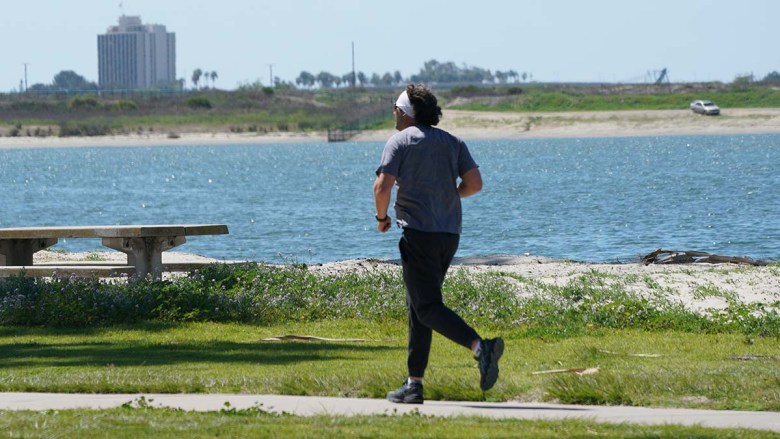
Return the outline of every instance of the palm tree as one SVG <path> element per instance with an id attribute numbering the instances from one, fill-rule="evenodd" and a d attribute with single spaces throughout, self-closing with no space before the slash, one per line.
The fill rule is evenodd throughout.
<path id="1" fill-rule="evenodd" d="M 216 71 L 212 71 L 209 76 L 212 82 L 212 88 L 215 88 L 215 81 L 218 77 L 218 73 Z"/>
<path id="2" fill-rule="evenodd" d="M 386 72 L 382 77 L 380 82 L 384 85 L 390 86 L 394 84 L 394 79 L 393 75 L 388 72 Z"/>
<path id="3" fill-rule="evenodd" d="M 199 68 L 198 68 L 193 71 L 192 78 L 191 78 L 195 88 L 196 89 L 198 88 L 198 84 L 202 75 L 203 75 L 203 71 Z"/>
<path id="4" fill-rule="evenodd" d="M 322 88 L 331 88 L 336 80 L 337 78 L 332 74 L 328 72 L 322 71 L 316 77 L 316 79 L 320 84 Z"/>
<path id="5" fill-rule="evenodd" d="M 304 87 L 309 88 L 314 85 L 316 81 L 316 77 L 308 71 L 302 71 L 299 76 L 296 80 L 296 84 Z"/>

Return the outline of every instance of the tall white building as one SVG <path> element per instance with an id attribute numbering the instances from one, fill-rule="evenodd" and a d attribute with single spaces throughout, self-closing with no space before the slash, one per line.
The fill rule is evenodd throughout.
<path id="1" fill-rule="evenodd" d="M 139 16 L 129 16 L 121 15 L 118 26 L 110 26 L 106 33 L 98 36 L 99 86 L 104 89 L 143 89 L 162 84 L 173 84 L 176 80 L 176 66 L 175 33 L 167 32 L 165 26 L 154 24 L 143 24 Z"/>

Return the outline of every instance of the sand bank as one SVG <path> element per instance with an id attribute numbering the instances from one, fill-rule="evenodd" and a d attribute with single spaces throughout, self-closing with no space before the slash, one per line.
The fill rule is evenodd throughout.
<path id="1" fill-rule="evenodd" d="M 700 116 L 688 110 L 666 110 L 528 113 L 478 112 L 445 109 L 440 127 L 467 140 L 482 139 L 609 137 L 680 135 L 704 135 L 780 133 L 780 108 L 759 108 L 755 109 L 724 109 L 721 116 Z M 153 134 L 88 137 L 48 138 L 28 137 L 0 137 L 0 148 L 86 147 L 170 145 L 213 145 L 236 144 L 302 143 L 326 142 L 326 132 L 256 134 L 252 133 L 204 132 L 178 133 L 174 136 L 162 132 Z M 362 132 L 351 140 L 358 141 L 384 141 L 396 131 L 391 129 Z"/>
<path id="2" fill-rule="evenodd" d="M 452 270 L 462 269 L 471 273 L 500 272 L 509 283 L 517 285 L 519 295 L 529 297 L 543 291 L 545 285 L 562 286 L 575 283 L 584 276 L 592 275 L 627 292 L 651 299 L 659 299 L 681 304 L 691 310 L 699 312 L 709 309 L 724 309 L 730 302 L 745 303 L 761 303 L 776 307 L 780 300 L 780 266 L 748 266 L 733 264 L 699 264 L 646 265 L 639 263 L 585 263 L 556 260 L 542 257 L 498 255 L 491 256 L 455 259 Z M 399 261 L 385 260 L 356 259 L 308 266 L 313 272 L 329 275 L 337 275 L 347 273 L 365 273 L 380 270 L 400 271 Z M 67 253 L 63 252 L 42 251 L 35 254 L 35 263 L 70 262 L 102 262 L 125 263 L 125 254 L 118 252 Z M 219 263 L 216 259 L 180 252 L 171 251 L 163 253 L 163 263 L 208 262 Z M 525 279 L 518 283 L 517 278 Z"/>
<path id="3" fill-rule="evenodd" d="M 517 286 L 518 294 L 526 298 L 543 292 L 545 285 L 560 287 L 575 283 L 584 276 L 591 275 L 610 286 L 651 299 L 659 299 L 681 304 L 692 311 L 700 312 L 707 309 L 722 309 L 727 307 L 730 301 L 738 303 L 761 303 L 777 307 L 780 302 L 780 266 L 749 266 L 733 264 L 710 264 L 706 263 L 663 265 L 645 265 L 641 263 L 621 263 L 617 264 L 585 263 L 555 260 L 543 257 L 503 255 L 471 258 L 455 258 L 452 270 L 462 269 L 472 273 L 479 273 L 488 271 L 500 273 L 508 282 Z M 311 267 L 315 271 L 330 274 L 349 272 L 367 272 L 375 270 L 401 270 L 398 261 L 353 260 L 329 263 Z"/>
<path id="4" fill-rule="evenodd" d="M 265 134 L 213 132 L 215 133 L 194 132 L 177 134 L 175 138 L 163 133 L 136 135 L 138 134 L 82 137 L 0 137 L 0 149 L 29 148 L 61 148 L 84 147 L 123 147 L 146 146 L 199 145 L 259 144 L 294 143 L 306 143 L 327 142 L 326 133 L 271 133 Z"/>
<path id="5" fill-rule="evenodd" d="M 439 126 L 465 139 L 542 138 L 615 137 L 681 135 L 708 135 L 780 133 L 780 108 L 765 108 L 761 109 L 724 109 L 721 116 L 702 116 L 687 110 L 665 110 L 529 113 L 483 112 L 445 110 Z M 391 130 L 362 133 L 356 140 L 382 140 L 393 134 Z"/>

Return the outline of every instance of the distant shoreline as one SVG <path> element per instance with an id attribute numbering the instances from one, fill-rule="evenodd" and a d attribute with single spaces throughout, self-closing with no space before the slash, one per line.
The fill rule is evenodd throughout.
<path id="1" fill-rule="evenodd" d="M 466 140 L 489 139 L 625 137 L 681 135 L 730 135 L 775 134 L 780 133 L 780 108 L 752 108 L 748 109 L 722 109 L 722 116 L 701 116 L 686 110 L 591 111 L 583 112 L 520 113 L 514 112 L 481 112 L 444 109 L 440 127 Z M 117 135 L 86 137 L 0 137 L 0 149 L 37 148 L 106 147 L 196 145 L 296 143 L 327 143 L 326 132 L 276 132 L 264 134 L 249 133 L 201 132 L 166 134 Z M 391 129 L 360 132 L 352 141 L 384 141 L 395 132 Z"/>

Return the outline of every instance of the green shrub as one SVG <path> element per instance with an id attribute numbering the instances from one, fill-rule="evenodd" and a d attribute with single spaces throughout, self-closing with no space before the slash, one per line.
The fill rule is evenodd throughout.
<path id="1" fill-rule="evenodd" d="M 31 112 L 40 111 L 48 111 L 52 110 L 56 108 L 56 104 L 51 104 L 47 102 L 41 101 L 19 101 L 10 103 L 9 110 L 16 111 L 27 111 Z"/>
<path id="2" fill-rule="evenodd" d="M 317 122 L 313 121 L 305 120 L 303 120 L 298 123 L 298 129 L 301 131 L 309 131 L 317 129 L 318 127 L 321 128 Z"/>
<path id="3" fill-rule="evenodd" d="M 198 109 L 211 109 L 212 105 L 211 101 L 205 96 L 196 96 L 186 99 L 185 103 L 189 108 Z"/>
<path id="4" fill-rule="evenodd" d="M 76 96 L 69 101 L 67 105 L 69 109 L 94 109 L 99 107 L 100 105 L 96 97 L 92 96 Z"/>
<path id="5" fill-rule="evenodd" d="M 64 122 L 60 124 L 59 137 L 82 136 L 100 136 L 112 134 L 113 129 L 107 125 L 94 123 L 90 124 L 84 123 L 72 124 Z"/>
<path id="6" fill-rule="evenodd" d="M 138 109 L 137 105 L 134 101 L 130 100 L 119 100 L 112 105 L 112 109 L 119 111 L 133 111 Z"/>

